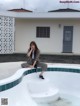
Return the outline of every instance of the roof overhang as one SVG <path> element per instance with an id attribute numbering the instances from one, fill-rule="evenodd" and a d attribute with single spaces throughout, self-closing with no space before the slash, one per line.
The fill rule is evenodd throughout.
<path id="1" fill-rule="evenodd" d="M 27 13 L 29 12 L 25 13 L 19 13 L 8 11 L 0 11 L 0 15 L 3 16 L 7 16 L 17 18 L 30 19 L 80 19 L 80 12 L 54 12 L 48 13 L 50 12 L 45 12 L 41 13 L 39 12 Z"/>

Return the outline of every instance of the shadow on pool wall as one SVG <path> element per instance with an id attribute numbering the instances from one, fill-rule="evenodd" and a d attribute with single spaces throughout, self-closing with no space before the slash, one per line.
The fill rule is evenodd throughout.
<path id="1" fill-rule="evenodd" d="M 57 55 L 53 55 L 45 54 L 41 54 L 40 59 L 41 61 L 46 62 L 59 63 L 69 63 L 80 64 L 80 55 L 69 55 L 71 54 L 67 55 L 66 54 L 64 55 L 65 54 Z M 15 53 L 13 54 L 0 54 L 0 62 L 11 62 L 22 61 L 26 61 L 27 59 L 26 54 L 24 53 Z"/>

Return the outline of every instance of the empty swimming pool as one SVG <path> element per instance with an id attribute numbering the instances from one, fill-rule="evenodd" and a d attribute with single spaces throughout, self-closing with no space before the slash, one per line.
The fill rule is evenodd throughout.
<path id="1" fill-rule="evenodd" d="M 37 72 L 33 69 L 28 68 L 20 69 L 12 76 L 3 80 L 0 80 L 0 98 L 2 103 L 2 100 L 6 100 L 8 106 L 42 106 L 80 106 L 80 83 L 79 85 L 80 79 L 80 65 L 62 64 L 48 64 L 48 68 L 47 70 L 44 74 L 45 80 L 39 79 L 38 75 L 41 70 L 39 67 L 37 70 Z"/>

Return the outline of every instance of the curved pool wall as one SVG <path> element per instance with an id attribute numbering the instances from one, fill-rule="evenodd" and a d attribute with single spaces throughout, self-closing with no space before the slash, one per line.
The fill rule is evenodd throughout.
<path id="1" fill-rule="evenodd" d="M 25 68 L 23 69 L 21 69 L 17 71 L 14 75 L 10 77 L 0 81 L 0 99 L 4 98 L 8 98 L 8 106 L 14 106 L 12 105 L 19 106 L 37 106 L 37 105 L 33 100 L 29 94 L 29 92 L 27 88 L 27 76 L 30 75 L 31 73 L 35 73 L 36 71 L 35 69 Z M 64 65 L 56 65 L 56 66 L 52 64 L 47 66 L 49 67 L 48 68 L 46 73 L 44 73 L 44 76 L 47 80 L 47 78 L 51 80 L 50 81 L 54 83 L 54 85 L 56 85 L 59 89 L 61 93 L 66 93 L 77 96 L 78 97 L 80 97 L 80 83 L 79 85 L 80 79 L 80 66 L 74 65 L 67 65 L 67 66 L 63 64 Z M 37 72 L 39 72 L 42 70 L 39 68 L 38 67 Z M 26 82 L 25 80 L 24 82 L 25 78 L 26 78 Z M 26 76 L 26 77 L 23 77 L 25 76 Z"/>

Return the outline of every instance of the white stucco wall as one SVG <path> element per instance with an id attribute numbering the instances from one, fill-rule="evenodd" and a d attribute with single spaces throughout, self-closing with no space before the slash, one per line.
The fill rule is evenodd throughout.
<path id="1" fill-rule="evenodd" d="M 27 50 L 29 46 L 29 44 L 33 39 L 36 42 L 41 52 L 41 53 L 52 54 L 58 53 L 62 53 L 63 49 L 63 27 L 66 26 L 73 26 L 73 52 L 75 54 L 80 54 L 80 46 L 79 48 L 80 42 L 80 25 L 79 20 L 63 19 L 59 19 L 61 20 L 57 19 L 58 20 L 53 19 L 16 19 L 15 22 L 15 52 L 20 53 L 25 53 Z M 39 26 L 50 26 L 50 38 L 36 38 L 36 27 Z M 59 27 L 59 24 L 61 24 L 61 27 Z"/>

